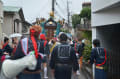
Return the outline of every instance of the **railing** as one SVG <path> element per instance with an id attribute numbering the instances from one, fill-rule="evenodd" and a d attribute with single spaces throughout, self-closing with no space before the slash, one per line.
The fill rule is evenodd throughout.
<path id="1" fill-rule="evenodd" d="M 77 27 L 78 30 L 89 30 L 90 32 L 91 28 L 91 24 L 78 24 Z"/>

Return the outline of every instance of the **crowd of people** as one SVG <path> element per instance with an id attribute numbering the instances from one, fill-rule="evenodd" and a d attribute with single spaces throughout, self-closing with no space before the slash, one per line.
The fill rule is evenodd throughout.
<path id="1" fill-rule="evenodd" d="M 22 38 L 20 40 L 17 39 L 17 37 L 12 38 L 12 45 L 11 46 L 9 45 L 9 38 L 6 37 L 4 38 L 4 43 L 3 42 L 1 42 L 1 49 L 0 49 L 0 59 L 1 59 L 1 63 L 5 61 L 5 59 L 12 59 L 12 60 L 16 60 L 21 58 L 24 57 L 24 56 L 29 55 L 29 52 L 34 51 L 35 52 L 35 56 L 37 60 L 37 65 L 35 70 L 31 70 L 29 68 L 24 69 L 23 71 L 18 74 L 16 77 L 17 79 L 41 79 L 41 70 L 43 70 L 43 73 L 44 73 L 44 79 L 47 79 L 48 78 L 48 66 L 50 67 L 52 76 L 54 77 L 55 79 L 71 79 L 72 72 L 74 72 L 74 75 L 80 75 L 80 72 L 79 71 L 82 68 L 82 59 L 84 58 L 83 57 L 82 54 L 84 50 L 85 43 L 80 38 L 79 40 L 76 39 L 74 40 L 73 39 L 67 36 L 67 34 L 63 32 L 61 32 L 58 37 L 55 37 L 53 39 L 49 40 L 49 41 L 46 39 L 45 34 L 41 34 L 41 30 L 42 30 L 40 26 L 36 26 L 35 24 L 34 26 L 31 26 L 31 28 L 30 28 L 30 36 L 29 37 Z M 104 61 L 104 56 L 102 57 L 103 59 L 100 61 L 100 58 L 99 59 L 96 59 L 96 56 L 95 56 L 97 54 L 93 55 L 93 53 L 91 54 L 91 57 L 89 63 L 93 64 L 95 59 L 98 64 Z M 95 50 L 93 52 L 97 52 Z M 101 62 L 97 62 L 97 60 Z M 98 47 L 98 45 L 95 46 Z M 100 49 L 100 50 L 103 50 L 103 49 Z M 43 68 L 40 67 L 43 66 Z M 101 79 L 104 79 L 104 78 L 101 78 Z M 98 79 L 97 77 L 96 79 Z M 104 52 L 104 51 L 101 51 Z"/>

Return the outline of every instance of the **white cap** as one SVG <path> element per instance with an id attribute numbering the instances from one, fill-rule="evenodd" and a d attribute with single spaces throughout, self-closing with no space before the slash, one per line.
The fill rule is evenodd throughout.
<path id="1" fill-rule="evenodd" d="M 86 41 L 83 39 L 82 42 L 83 43 Z"/>

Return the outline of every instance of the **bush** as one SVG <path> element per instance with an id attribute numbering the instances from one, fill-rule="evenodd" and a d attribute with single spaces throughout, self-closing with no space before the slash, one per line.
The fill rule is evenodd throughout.
<path id="1" fill-rule="evenodd" d="M 89 59 L 91 54 L 92 47 L 92 44 L 90 42 L 87 46 L 86 44 L 83 52 L 83 59 L 86 63 Z"/>
<path id="2" fill-rule="evenodd" d="M 91 42 L 92 38 L 92 31 L 83 31 L 83 37 L 86 39 L 90 40 Z"/>

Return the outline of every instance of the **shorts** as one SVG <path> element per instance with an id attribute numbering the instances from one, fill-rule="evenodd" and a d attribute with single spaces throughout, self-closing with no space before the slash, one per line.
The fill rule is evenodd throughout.
<path id="1" fill-rule="evenodd" d="M 42 63 L 46 63 L 47 61 L 47 56 L 44 56 L 42 60 Z"/>

